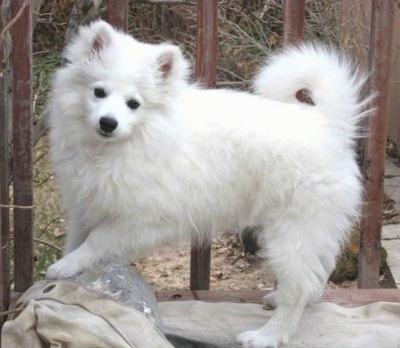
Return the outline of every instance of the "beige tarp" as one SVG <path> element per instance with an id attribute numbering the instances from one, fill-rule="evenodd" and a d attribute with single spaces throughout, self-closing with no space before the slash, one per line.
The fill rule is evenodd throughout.
<path id="1" fill-rule="evenodd" d="M 354 308 L 344 308 L 331 303 L 322 303 L 314 305 L 306 309 L 298 329 L 289 346 L 284 348 L 400 348 L 400 303 L 391 303 L 379 302 L 365 306 Z M 208 303 L 192 301 L 188 302 L 159 303 L 160 314 L 166 327 L 166 331 L 181 336 L 204 342 L 210 342 L 219 347 L 230 348 L 235 347 L 234 336 L 244 331 L 258 328 L 266 322 L 272 312 L 263 310 L 261 305 L 254 304 Z"/>
<path id="2" fill-rule="evenodd" d="M 144 347 L 165 348 L 173 347 L 153 326 L 150 322 L 142 313 L 131 307 L 122 304 L 101 293 L 90 291 L 77 284 L 66 282 L 57 282 L 53 289 L 49 288 L 38 289 L 34 292 L 26 294 L 22 300 L 28 307 L 13 321 L 5 322 L 2 333 L 2 348 L 62 348 L 140 348 Z"/>
<path id="3" fill-rule="evenodd" d="M 107 295 L 86 289 L 80 285 L 69 282 L 55 282 L 55 288 L 44 286 L 27 292 L 22 299 L 26 306 L 25 310 L 14 320 L 8 321 L 4 326 L 2 334 L 2 348 L 40 348 L 44 347 L 81 348 L 125 348 L 129 347 L 142 348 L 171 348 L 172 346 L 142 313 L 130 306 L 121 304 Z M 322 303 L 307 308 L 303 316 L 299 327 L 288 348 L 400 348 L 400 303 L 391 303 L 379 302 L 358 308 L 345 308 L 329 303 Z M 257 328 L 264 324 L 271 314 L 258 304 L 206 303 L 199 301 L 186 301 L 184 302 L 167 302 L 159 303 L 160 314 L 168 334 L 172 335 L 177 347 L 219 347 L 230 348 L 237 347 L 233 339 L 238 333 Z"/>

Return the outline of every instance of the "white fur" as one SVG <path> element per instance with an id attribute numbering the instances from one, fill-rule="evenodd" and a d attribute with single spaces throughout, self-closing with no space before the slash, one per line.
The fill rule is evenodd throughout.
<path id="1" fill-rule="evenodd" d="M 358 122 L 367 114 L 362 110 L 366 103 L 358 101 L 363 79 L 353 74 L 350 65 L 328 49 L 306 45 L 286 51 L 273 58 L 256 79 L 256 91 L 263 96 L 227 90 L 202 90 L 186 84 L 187 64 L 178 48 L 169 44 L 153 45 L 141 43 L 99 21 L 87 28 L 83 28 L 67 50 L 68 65 L 57 72 L 49 105 L 52 155 L 69 213 L 69 231 L 65 256 L 49 268 L 47 275 L 51 279 L 69 277 L 89 267 L 100 259 L 127 258 L 140 255 L 156 247 L 195 235 L 200 241 L 213 232 L 229 227 L 263 226 L 260 242 L 278 281 L 277 291 L 267 299 L 278 305 L 270 321 L 260 329 L 242 334 L 238 338 L 244 347 L 276 347 L 287 342 L 295 330 L 306 304 L 318 299 L 335 264 L 335 259 L 356 215 L 361 199 L 362 187 L 353 147 Z M 293 96 L 301 87 L 311 91 L 315 106 L 297 103 Z M 115 119 L 119 126 L 105 138 L 98 121 L 104 116 Z M 101 86 L 108 94 L 103 98 L 95 98 L 93 90 Z M 133 99 L 141 103 L 138 109 L 130 110 L 125 102 Z"/>

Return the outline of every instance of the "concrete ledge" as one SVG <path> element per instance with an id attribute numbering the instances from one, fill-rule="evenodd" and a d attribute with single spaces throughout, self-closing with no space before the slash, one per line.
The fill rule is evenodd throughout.
<path id="1" fill-rule="evenodd" d="M 400 225 L 384 225 L 382 228 L 382 236 L 381 240 L 382 246 L 387 252 L 387 263 L 390 269 L 392 275 L 396 284 L 397 288 L 400 288 Z"/>

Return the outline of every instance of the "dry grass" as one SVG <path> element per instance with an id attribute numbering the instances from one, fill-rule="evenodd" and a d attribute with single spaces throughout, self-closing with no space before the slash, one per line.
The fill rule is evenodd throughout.
<path id="1" fill-rule="evenodd" d="M 241 88 L 246 88 L 255 71 L 262 63 L 268 53 L 282 45 L 283 12 L 281 0 L 249 0 L 245 1 L 229 0 L 221 0 L 219 4 L 218 20 L 219 24 L 218 37 L 218 64 L 217 81 L 220 86 L 233 86 Z M 186 54 L 193 62 L 196 54 L 196 6 L 161 5 L 157 6 L 146 4 L 132 4 L 129 31 L 137 38 L 145 41 L 156 42 L 167 40 L 181 45 Z M 309 40 L 321 40 L 338 45 L 338 32 L 335 12 L 338 11 L 338 3 L 327 0 L 320 1 L 314 0 L 308 0 L 307 5 L 305 37 Z"/>
<path id="2" fill-rule="evenodd" d="M 58 186 L 52 171 L 50 160 L 47 137 L 42 137 L 35 149 L 34 153 L 37 161 L 34 167 L 34 201 L 36 206 L 34 223 L 35 249 L 35 268 L 36 270 L 35 279 L 39 280 L 44 278 L 45 272 L 50 265 L 63 255 L 59 249 L 63 247 L 67 224 L 66 219 L 66 213 L 63 207 Z"/>

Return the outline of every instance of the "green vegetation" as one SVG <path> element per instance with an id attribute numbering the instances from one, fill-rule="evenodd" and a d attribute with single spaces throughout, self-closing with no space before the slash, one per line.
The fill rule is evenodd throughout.
<path id="1" fill-rule="evenodd" d="M 35 114 L 38 117 L 43 114 L 45 107 L 48 92 L 50 88 L 51 80 L 55 69 L 59 67 L 61 62 L 61 53 L 57 51 L 58 52 L 50 52 L 52 53 L 42 52 L 34 55 L 33 62 L 33 82 Z"/>

